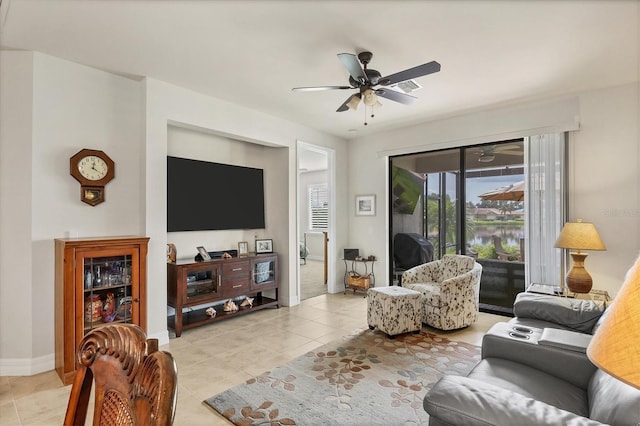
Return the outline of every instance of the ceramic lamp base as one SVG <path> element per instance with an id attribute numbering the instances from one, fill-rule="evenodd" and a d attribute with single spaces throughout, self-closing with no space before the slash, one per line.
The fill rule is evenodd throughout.
<path id="1" fill-rule="evenodd" d="M 566 284 L 570 291 L 576 293 L 589 293 L 592 287 L 592 279 L 590 275 L 584 267 L 584 260 L 588 255 L 584 253 L 570 253 L 573 260 L 573 266 L 566 277 Z"/>

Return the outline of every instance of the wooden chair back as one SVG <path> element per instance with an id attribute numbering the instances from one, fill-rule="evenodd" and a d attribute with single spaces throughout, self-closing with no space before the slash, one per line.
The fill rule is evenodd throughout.
<path id="1" fill-rule="evenodd" d="M 87 334 L 80 343 L 76 356 L 79 367 L 75 376 L 64 422 L 65 426 L 84 425 L 87 413 L 92 385 L 94 385 L 94 406 L 93 425 L 172 425 L 175 410 L 177 387 L 177 370 L 176 365 L 170 353 L 158 350 L 158 339 L 147 339 L 145 333 L 140 327 L 130 324 L 114 324 L 100 327 Z"/>
<path id="2" fill-rule="evenodd" d="M 519 260 L 520 258 L 520 252 L 510 253 L 506 251 L 502 245 L 501 237 L 497 236 L 492 236 L 493 241 L 498 260 L 510 261 Z"/>

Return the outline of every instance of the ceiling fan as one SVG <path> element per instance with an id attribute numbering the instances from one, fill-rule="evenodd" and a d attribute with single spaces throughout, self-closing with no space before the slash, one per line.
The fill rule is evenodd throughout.
<path id="1" fill-rule="evenodd" d="M 382 105 L 378 100 L 378 96 L 404 104 L 410 104 L 418 98 L 392 90 L 386 87 L 398 83 L 440 71 L 441 66 L 438 62 L 433 61 L 383 77 L 379 71 L 367 67 L 372 58 L 373 53 L 365 51 L 356 55 L 348 53 L 341 53 L 337 56 L 349 73 L 349 85 L 337 86 L 297 87 L 292 91 L 317 91 L 358 89 L 358 93 L 352 94 L 336 111 L 341 112 L 351 109 L 356 110 L 361 100 L 367 107 L 378 107 Z M 379 88 L 375 86 L 385 86 Z"/>
<path id="2" fill-rule="evenodd" d="M 496 154 L 501 155 L 506 155 L 523 156 L 523 148 L 521 144 L 500 144 L 498 145 L 491 145 L 474 148 L 470 150 L 470 152 L 478 155 L 478 162 L 486 163 L 494 161 Z"/>

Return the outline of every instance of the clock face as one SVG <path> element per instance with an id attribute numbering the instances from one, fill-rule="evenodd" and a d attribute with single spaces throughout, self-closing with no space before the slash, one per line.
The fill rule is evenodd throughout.
<path id="1" fill-rule="evenodd" d="M 106 175 L 109 169 L 107 163 L 101 158 L 94 155 L 90 155 L 82 158 L 78 163 L 78 170 L 82 176 L 89 180 L 96 181 L 103 179 Z"/>

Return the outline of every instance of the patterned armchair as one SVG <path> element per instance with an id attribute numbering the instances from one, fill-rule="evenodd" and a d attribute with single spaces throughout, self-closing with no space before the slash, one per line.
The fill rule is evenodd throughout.
<path id="1" fill-rule="evenodd" d="M 451 330 L 465 327 L 471 325 L 477 320 L 479 308 L 479 289 L 482 270 L 482 266 L 471 257 L 459 255 L 445 255 L 442 259 L 416 266 L 404 272 L 402 276 L 402 286 L 422 293 L 423 313 L 423 322 L 433 327 L 443 330 Z"/>

